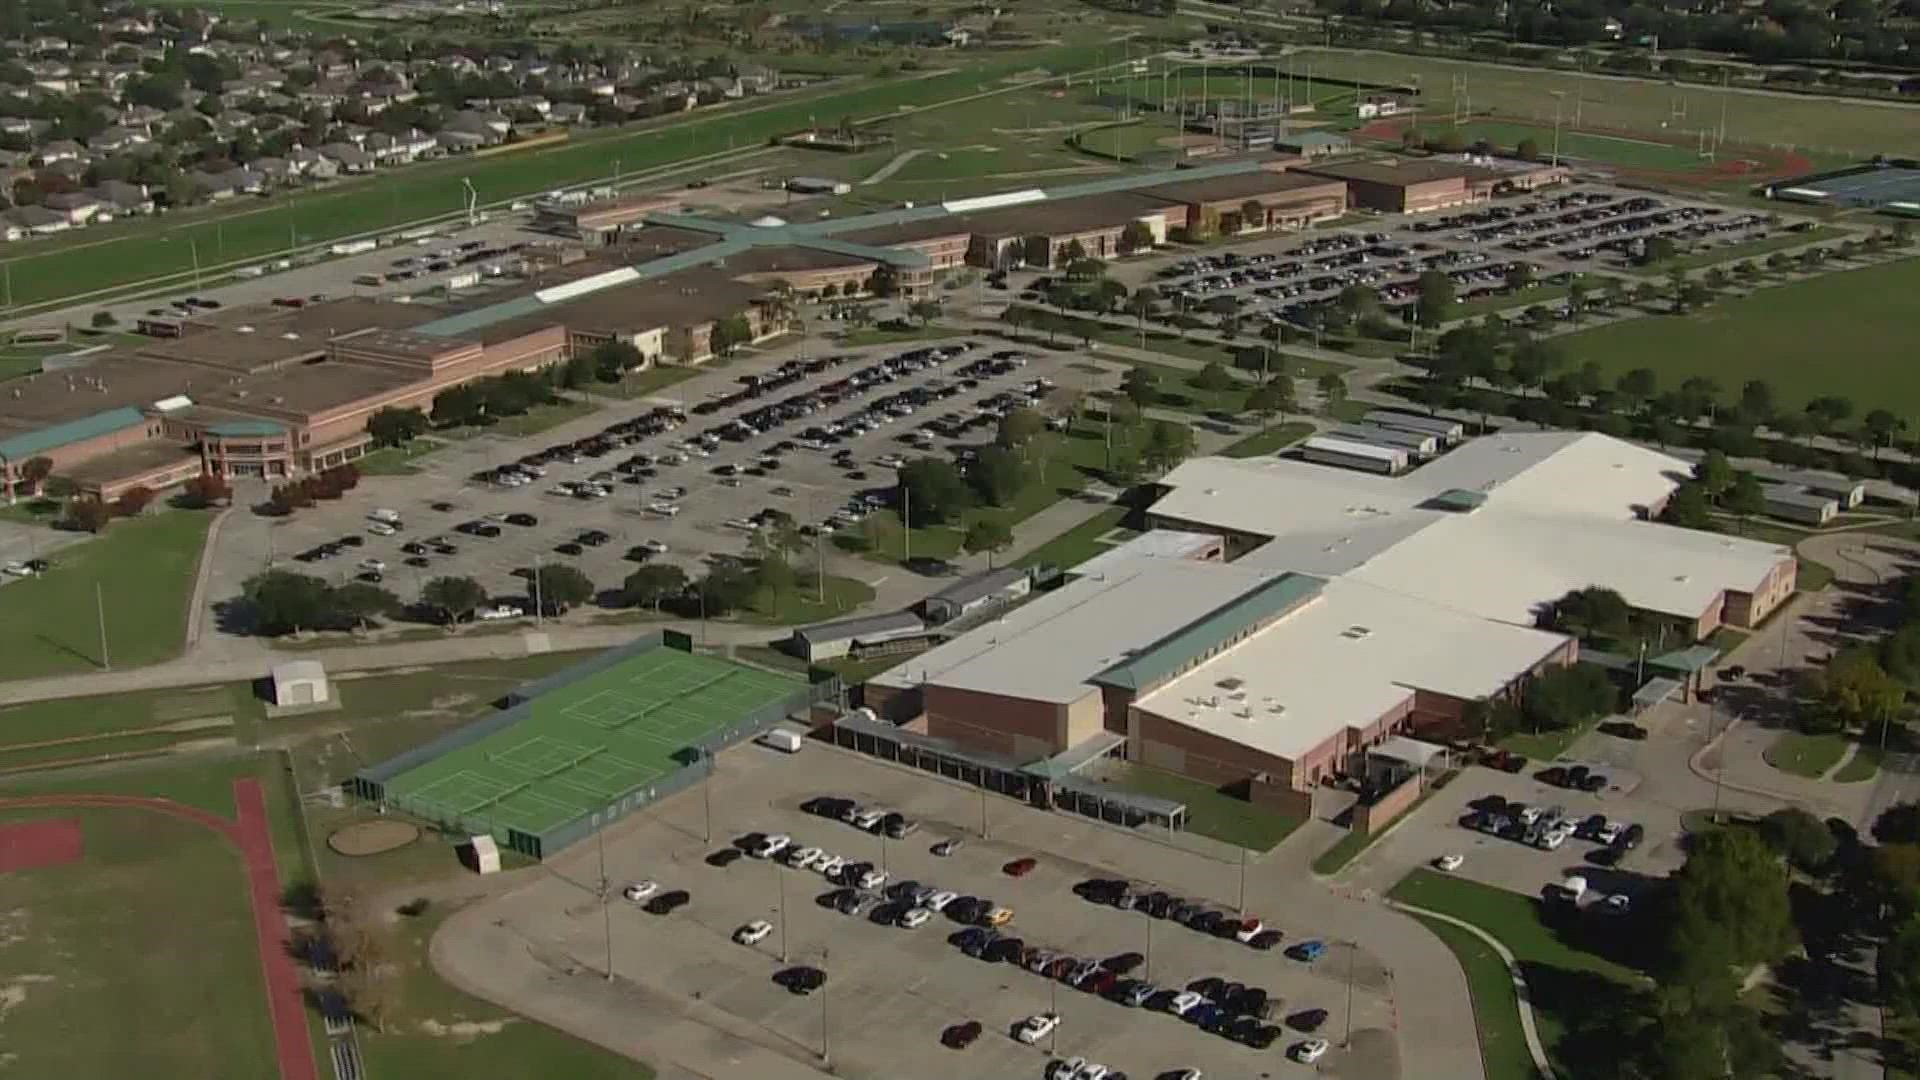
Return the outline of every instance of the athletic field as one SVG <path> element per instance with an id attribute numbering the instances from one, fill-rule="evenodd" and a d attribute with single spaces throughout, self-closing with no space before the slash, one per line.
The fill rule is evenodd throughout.
<path id="1" fill-rule="evenodd" d="M 1559 151 L 1562 159 L 1645 169 L 1677 171 L 1699 168 L 1706 162 L 1697 147 L 1623 135 L 1575 131 L 1563 127 L 1559 134 Z M 1501 151 L 1511 152 L 1522 140 L 1532 139 L 1538 148 L 1540 158 L 1546 160 L 1553 152 L 1554 134 L 1551 126 L 1483 120 L 1477 120 L 1456 126 L 1445 123 L 1422 123 L 1419 130 L 1430 140 L 1450 131 L 1456 131 L 1470 144 L 1483 139 Z"/>
<path id="2" fill-rule="evenodd" d="M 421 816 L 447 821 L 485 822 L 496 834 L 509 829 L 536 836 L 602 808 L 692 762 L 688 750 L 804 688 L 802 681 L 661 646 L 532 698 L 519 721 L 386 780 L 384 797 Z"/>

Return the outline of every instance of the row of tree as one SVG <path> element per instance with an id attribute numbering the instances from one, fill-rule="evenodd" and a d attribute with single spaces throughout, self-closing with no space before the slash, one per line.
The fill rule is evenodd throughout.
<path id="1" fill-rule="evenodd" d="M 268 513 L 277 516 L 284 516 L 296 510 L 313 506 L 316 502 L 337 500 L 357 487 L 360 477 L 359 469 L 350 462 L 272 487 L 265 508 Z"/>

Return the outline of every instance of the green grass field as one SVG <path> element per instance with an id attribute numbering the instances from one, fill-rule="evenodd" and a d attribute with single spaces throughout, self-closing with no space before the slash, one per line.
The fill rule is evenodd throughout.
<path id="1" fill-rule="evenodd" d="M 1046 337 L 1053 340 L 1087 338 L 1097 342 L 1185 358 L 1203 363 L 1217 362 L 1230 368 L 1234 365 L 1236 355 L 1231 347 L 1157 328 L 1148 328 L 1143 336 L 1137 326 L 1127 326 L 1058 312 L 1025 304 L 1014 304 L 1007 311 L 1019 313 L 1015 336 Z M 1295 377 L 1314 378 L 1322 374 L 1351 370 L 1348 366 L 1301 355 L 1285 354 L 1285 360 Z M 1257 338 L 1241 344 L 1252 346 L 1261 344 Z M 1285 350 L 1275 349 L 1276 359 Z"/>
<path id="2" fill-rule="evenodd" d="M 104 600 L 108 658 L 117 669 L 153 664 L 179 653 L 184 641 L 186 618 L 200 553 L 212 517 L 196 511 L 161 511 L 136 519 L 113 522 L 100 537 L 59 551 L 53 556 L 54 568 L 45 575 L 0 586 L 0 610 L 34 615 L 0 619 L 0 680 L 99 670 L 102 660 L 95 588 Z"/>
<path id="3" fill-rule="evenodd" d="M 1558 1055 L 1560 1040 L 1601 994 L 1624 993 L 1641 980 L 1633 970 L 1599 956 L 1570 947 L 1540 921 L 1536 899 L 1454 876 L 1417 868 L 1390 891 L 1391 899 L 1458 918 L 1479 928 L 1501 941 L 1516 958 L 1527 980 L 1541 1039 L 1551 1058 Z M 1504 1015 L 1480 1026 L 1483 1042 L 1492 1034 L 1503 1048 L 1516 1040 L 1519 1031 L 1517 1012 L 1509 1026 Z M 1485 986 L 1470 982 L 1478 997 Z M 1483 1015 L 1476 1000 L 1476 1017 Z"/>
<path id="4" fill-rule="evenodd" d="M 1626 320 L 1560 338 L 1574 366 L 1593 360 L 1611 377 L 1642 366 L 1654 369 L 1663 389 L 1674 389 L 1689 376 L 1706 375 L 1734 388 L 1756 377 L 1770 382 L 1784 407 L 1796 410 L 1816 395 L 1835 394 L 1851 398 L 1859 410 L 1883 406 L 1903 416 L 1920 412 L 1920 370 L 1909 362 L 1920 337 L 1911 298 L 1920 294 L 1920 258 L 1875 267 L 1832 273 L 1719 302 L 1698 314 Z"/>
<path id="5" fill-rule="evenodd" d="M 1583 129 L 1654 133 L 1673 130 L 1684 134 L 1720 124 L 1723 95 L 1716 87 L 1670 85 L 1661 81 L 1582 77 L 1576 73 L 1510 68 L 1411 55 L 1312 49 L 1295 52 L 1292 58 L 1297 72 L 1310 64 L 1316 74 L 1382 84 L 1421 86 L 1423 117 L 1446 117 L 1454 106 L 1458 80 L 1465 79 L 1464 98 L 1477 113 L 1490 109 L 1507 116 L 1551 125 L 1556 104 L 1552 91 L 1565 91 L 1560 107 L 1564 118 L 1578 112 Z M 1920 149 L 1920 136 L 1907 112 L 1870 103 L 1785 94 L 1735 93 L 1725 95 L 1727 139 L 1732 143 L 1784 144 L 1856 154 L 1912 153 Z"/>
<path id="6" fill-rule="evenodd" d="M 1785 732 L 1763 751 L 1763 760 L 1772 767 L 1795 776 L 1816 780 L 1835 766 L 1847 752 L 1848 740 L 1838 733 L 1808 734 L 1797 732 Z"/>
<path id="7" fill-rule="evenodd" d="M 1469 986 L 1486 1080 L 1538 1080 L 1539 1073 L 1527 1048 L 1519 1021 L 1517 991 L 1504 961 L 1488 944 L 1464 929 L 1439 920 L 1415 916 L 1451 950 L 1461 965 Z"/>
<path id="8" fill-rule="evenodd" d="M 1067 570 L 1110 549 L 1113 545 L 1139 535 L 1135 531 L 1121 527 L 1120 523 L 1127 515 L 1126 508 L 1113 508 L 1101 511 L 1087 521 L 1036 547 L 1016 562 L 1023 566 L 1051 565 Z"/>
<path id="9" fill-rule="evenodd" d="M 90 230 L 69 239 L 19 245 L 23 252 L 10 260 L 14 303 L 25 305 L 193 269 L 196 245 L 202 264 L 245 261 L 284 252 L 291 238 L 306 244 L 386 228 L 462 209 L 462 178 L 472 181 L 483 202 L 495 202 L 613 175 L 617 164 L 627 174 L 765 144 L 770 137 L 843 118 L 870 119 L 990 91 L 1008 76 L 1041 68 L 1058 70 L 1088 63 L 1095 54 L 1090 46 L 1064 46 L 1043 51 L 997 56 L 993 61 L 937 75 L 851 85 L 764 102 L 752 102 L 684 120 L 650 124 L 584 137 L 557 148 L 409 167 L 378 177 L 257 203 L 249 210 L 205 209 Z M 991 97 L 964 106 L 984 113 Z"/>
<path id="10" fill-rule="evenodd" d="M 5 926 L 8 985 L 19 1000 L 9 1000 L 6 1043 L 9 1067 L 31 1075 L 89 1077 L 119 1076 L 132 1069 L 154 1076 L 272 1076 L 277 1067 L 250 907 L 238 858 L 219 836 L 190 823 L 133 810 L 0 812 L 0 826 L 53 818 L 76 818 L 83 829 L 85 848 L 81 862 L 0 875 L 0 925 Z"/>
<path id="11" fill-rule="evenodd" d="M 1197 780 L 1145 766 L 1117 764 L 1103 779 L 1114 787 L 1184 803 L 1187 808 L 1186 831 L 1254 851 L 1268 851 L 1283 841 L 1304 822 L 1223 793 L 1213 787 Z"/>
<path id="12" fill-rule="evenodd" d="M 1271 426 L 1227 446 L 1221 452 L 1221 456 L 1242 458 L 1257 457 L 1272 455 L 1311 434 L 1314 429 L 1310 424 L 1298 422 L 1287 422 Z"/>

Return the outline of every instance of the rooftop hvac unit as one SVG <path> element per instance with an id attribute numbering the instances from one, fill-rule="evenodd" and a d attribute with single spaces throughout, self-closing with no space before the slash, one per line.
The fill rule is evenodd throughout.
<path id="1" fill-rule="evenodd" d="M 1217 681 L 1215 685 L 1219 687 L 1230 691 L 1239 689 L 1244 685 L 1244 681 L 1238 677 L 1228 676 Z"/>
<path id="2" fill-rule="evenodd" d="M 1253 714 L 1251 708 L 1242 708 L 1233 710 L 1233 715 L 1243 719 L 1250 719 Z"/>
<path id="3" fill-rule="evenodd" d="M 1369 637 L 1372 632 L 1370 628 L 1363 626 L 1355 625 L 1348 628 L 1343 632 L 1342 636 L 1354 640 L 1363 640 Z"/>
<path id="4" fill-rule="evenodd" d="M 1273 715 L 1283 715 L 1286 711 L 1286 707 L 1280 703 L 1270 704 L 1267 708 L 1267 712 Z"/>

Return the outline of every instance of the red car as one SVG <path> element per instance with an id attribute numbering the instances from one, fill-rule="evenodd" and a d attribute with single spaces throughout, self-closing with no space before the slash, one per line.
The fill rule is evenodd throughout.
<path id="1" fill-rule="evenodd" d="M 1031 857 L 1023 857 L 1005 864 L 1003 870 L 1007 875 L 1015 877 L 1023 877 L 1036 868 L 1037 860 Z"/>

